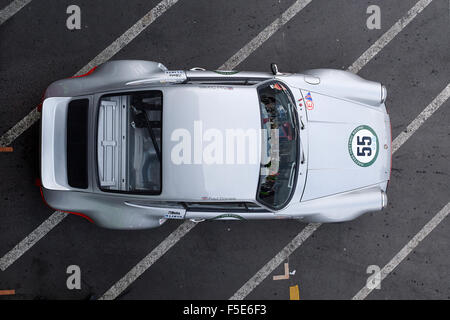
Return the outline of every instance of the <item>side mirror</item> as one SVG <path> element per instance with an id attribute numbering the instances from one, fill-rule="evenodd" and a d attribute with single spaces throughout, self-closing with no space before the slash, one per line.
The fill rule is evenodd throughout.
<path id="1" fill-rule="evenodd" d="M 271 63 L 270 68 L 271 66 L 271 70 L 273 74 L 273 75 L 277 75 L 279 73 L 277 64 L 275 63 Z"/>

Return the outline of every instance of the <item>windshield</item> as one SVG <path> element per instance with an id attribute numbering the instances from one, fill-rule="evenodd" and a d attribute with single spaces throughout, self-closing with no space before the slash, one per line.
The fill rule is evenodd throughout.
<path id="1" fill-rule="evenodd" d="M 258 90 L 259 101 L 261 114 L 262 134 L 261 164 L 257 198 L 261 203 L 273 209 L 280 209 L 286 205 L 294 191 L 295 187 L 299 147 L 298 123 L 295 108 L 295 104 L 288 89 L 279 82 L 272 82 L 262 86 Z"/>

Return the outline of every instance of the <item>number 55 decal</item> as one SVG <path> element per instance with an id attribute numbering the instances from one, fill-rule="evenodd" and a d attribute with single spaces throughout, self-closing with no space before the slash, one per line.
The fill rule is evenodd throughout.
<path id="1" fill-rule="evenodd" d="M 371 156 L 372 153 L 372 149 L 369 147 L 359 147 L 362 146 L 370 146 L 372 143 L 372 138 L 368 136 L 363 136 L 362 138 L 359 136 L 357 136 L 357 146 L 358 144 L 357 151 L 357 156 Z"/>
<path id="2" fill-rule="evenodd" d="M 361 125 L 354 129 L 351 134 L 349 138 L 348 144 L 348 148 L 350 156 L 355 163 L 360 166 L 365 167 L 372 165 L 376 160 L 378 153 L 379 149 L 379 145 L 378 138 L 374 130 L 370 127 L 366 125 Z"/>

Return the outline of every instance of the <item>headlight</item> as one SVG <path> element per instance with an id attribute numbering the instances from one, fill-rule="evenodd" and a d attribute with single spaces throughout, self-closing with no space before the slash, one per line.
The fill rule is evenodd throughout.
<path id="1" fill-rule="evenodd" d="M 385 86 L 383 85 L 381 85 L 381 103 L 384 103 L 386 101 L 387 95 L 387 90 Z"/>

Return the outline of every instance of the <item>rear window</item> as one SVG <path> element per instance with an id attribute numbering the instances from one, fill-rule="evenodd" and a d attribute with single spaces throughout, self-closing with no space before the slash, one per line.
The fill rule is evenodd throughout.
<path id="1" fill-rule="evenodd" d="M 88 124 L 88 119 L 89 99 L 79 99 L 77 100 L 73 100 L 68 104 L 67 127 L 67 173 L 69 186 L 76 188 L 85 189 L 88 187 L 88 172 L 87 165 L 88 161 L 87 148 Z"/>
<path id="2" fill-rule="evenodd" d="M 105 191 L 133 193 L 161 194 L 162 148 L 162 91 L 153 90 L 151 91 L 129 92 L 119 95 L 109 95 L 101 97 L 98 121 L 98 130 L 97 153 L 100 188 Z"/>

